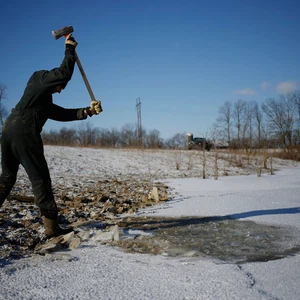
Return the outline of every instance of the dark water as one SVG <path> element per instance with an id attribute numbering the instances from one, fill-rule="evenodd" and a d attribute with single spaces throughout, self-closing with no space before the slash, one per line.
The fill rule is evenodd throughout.
<path id="1" fill-rule="evenodd" d="M 287 228 L 260 224 L 250 221 L 242 221 L 216 217 L 202 218 L 198 217 L 180 218 L 170 218 L 138 217 L 124 219 L 118 224 L 122 229 L 121 239 L 118 245 L 127 251 L 172 256 L 195 257 L 212 257 L 224 262 L 239 263 L 274 260 L 298 253 L 300 251 L 299 234 L 294 228 Z"/>

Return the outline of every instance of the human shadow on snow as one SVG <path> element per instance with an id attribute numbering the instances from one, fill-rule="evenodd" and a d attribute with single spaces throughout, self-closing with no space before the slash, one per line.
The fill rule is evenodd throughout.
<path id="1" fill-rule="evenodd" d="M 257 216 L 270 215 L 277 215 L 292 214 L 296 214 L 300 213 L 300 207 L 294 207 L 290 208 L 282 208 L 274 209 L 258 210 L 240 213 L 232 214 L 224 216 L 227 217 L 230 219 L 240 219 Z"/>
<path id="2" fill-rule="evenodd" d="M 211 222 L 216 222 L 230 220 L 235 220 L 244 219 L 250 217 L 268 215 L 300 214 L 300 207 L 293 207 L 291 208 L 282 208 L 274 209 L 258 210 L 238 213 L 221 216 L 211 216 L 205 217 L 197 216 L 169 217 L 154 216 L 140 217 L 133 217 L 125 218 L 121 219 L 118 223 L 120 227 L 124 227 L 146 229 L 151 229 L 153 230 L 161 228 L 167 228 L 187 226 L 190 225 L 203 224 Z"/>

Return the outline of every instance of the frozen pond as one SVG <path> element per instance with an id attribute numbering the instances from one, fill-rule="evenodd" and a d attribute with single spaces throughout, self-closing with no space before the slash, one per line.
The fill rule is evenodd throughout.
<path id="1" fill-rule="evenodd" d="M 241 221 L 223 217 L 195 217 L 173 218 L 151 217 L 143 217 L 125 218 L 118 224 L 122 229 L 122 233 L 120 237 L 120 241 L 115 244 L 131 252 L 135 252 L 155 254 L 170 256 L 197 257 L 203 257 L 208 256 L 225 262 L 234 263 L 240 263 L 260 261 L 266 261 L 278 259 L 297 253 L 300 249 L 295 230 L 289 228 L 259 224 L 252 221 Z"/>

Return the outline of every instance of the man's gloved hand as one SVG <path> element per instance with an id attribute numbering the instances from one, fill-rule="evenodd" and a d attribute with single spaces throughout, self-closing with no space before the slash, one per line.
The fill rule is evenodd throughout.
<path id="1" fill-rule="evenodd" d="M 66 47 L 68 47 L 70 45 L 74 47 L 74 50 L 78 44 L 74 38 L 73 36 L 72 38 L 72 33 L 71 33 L 66 37 L 65 42 Z"/>
<path id="2" fill-rule="evenodd" d="M 96 114 L 96 115 L 103 111 L 101 105 L 101 101 L 97 100 L 99 101 L 93 101 L 91 102 L 89 107 L 86 108 L 87 115 L 88 114 L 91 118 L 91 116 Z"/>

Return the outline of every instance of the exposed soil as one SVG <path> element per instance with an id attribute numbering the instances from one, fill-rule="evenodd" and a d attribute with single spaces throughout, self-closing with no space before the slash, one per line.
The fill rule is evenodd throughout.
<path id="1" fill-rule="evenodd" d="M 130 215 L 139 209 L 157 204 L 157 201 L 149 196 L 153 186 L 157 187 L 160 201 L 166 201 L 170 199 L 167 193 L 169 188 L 162 183 L 158 182 L 154 184 L 146 179 L 138 178 L 134 178 L 122 180 L 113 178 L 109 178 L 95 182 L 82 182 L 71 188 L 67 188 L 59 186 L 55 186 L 55 196 L 56 202 L 60 210 L 59 219 L 60 223 L 64 225 L 70 225 L 91 220 L 101 221 L 105 225 L 106 223 L 111 225 L 116 217 L 125 213 Z M 36 246 L 47 241 L 39 212 L 34 202 L 33 196 L 26 196 L 26 187 L 16 186 L 17 193 L 12 193 L 3 205 L 0 214 L 0 258 L 18 258 L 30 255 L 32 254 Z"/>

